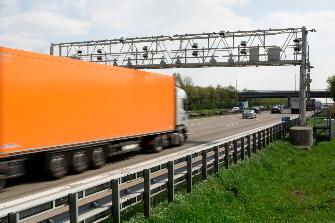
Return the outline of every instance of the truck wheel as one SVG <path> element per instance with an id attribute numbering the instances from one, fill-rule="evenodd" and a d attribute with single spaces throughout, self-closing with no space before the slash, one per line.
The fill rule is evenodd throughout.
<path id="1" fill-rule="evenodd" d="M 89 165 L 89 161 L 88 156 L 86 152 L 87 151 L 75 151 L 72 155 L 72 169 L 74 173 L 79 173 L 83 172 L 88 169 Z"/>
<path id="2" fill-rule="evenodd" d="M 157 138 L 156 136 L 152 145 L 152 149 L 151 149 L 152 151 L 157 153 L 163 150 L 163 138 L 161 136 L 157 136 Z"/>
<path id="3" fill-rule="evenodd" d="M 181 146 L 184 145 L 185 139 L 184 134 L 180 133 L 179 132 L 177 140 L 178 142 L 177 141 L 177 146 Z"/>
<path id="4" fill-rule="evenodd" d="M 68 162 L 66 157 L 65 154 L 49 154 L 47 158 L 47 163 L 46 163 L 49 176 L 54 179 L 58 179 L 63 177 L 66 175 L 67 175 L 69 168 Z"/>
<path id="5" fill-rule="evenodd" d="M 105 153 L 103 149 L 104 148 L 95 148 L 92 150 L 91 157 L 91 163 L 92 167 L 96 169 L 100 168 L 105 165 L 106 161 L 106 158 Z"/>

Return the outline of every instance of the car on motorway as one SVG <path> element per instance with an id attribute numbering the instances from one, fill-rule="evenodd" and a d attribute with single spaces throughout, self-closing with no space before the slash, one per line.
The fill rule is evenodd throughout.
<path id="1" fill-rule="evenodd" d="M 233 107 L 231 111 L 234 112 L 240 111 L 240 108 L 238 107 Z"/>
<path id="2" fill-rule="evenodd" d="M 247 109 L 249 110 L 244 110 L 242 114 L 242 115 L 243 120 L 245 118 L 252 118 L 250 119 L 256 118 L 256 114 L 254 110 L 251 110 Z"/>
<path id="3" fill-rule="evenodd" d="M 253 109 L 256 114 L 260 114 L 261 113 L 261 109 L 259 107 L 255 106 L 256 107 L 252 107 L 252 111 Z"/>
<path id="4" fill-rule="evenodd" d="M 277 113 L 281 114 L 282 110 L 282 108 L 276 105 L 274 106 L 272 106 L 271 109 L 271 114 Z"/>

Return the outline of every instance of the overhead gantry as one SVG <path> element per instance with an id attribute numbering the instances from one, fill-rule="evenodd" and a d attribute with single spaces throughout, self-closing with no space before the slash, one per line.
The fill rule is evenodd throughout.
<path id="1" fill-rule="evenodd" d="M 309 60 L 309 48 L 307 40 L 308 32 L 315 32 L 315 29 L 307 30 L 305 26 L 301 28 L 292 28 L 240 31 L 223 31 L 206 33 L 165 35 L 144 37 L 124 38 L 125 37 L 104 40 L 60 43 L 52 43 L 50 49 L 50 54 L 55 55 L 99 63 L 136 69 L 151 69 L 186 68 L 221 67 L 274 66 L 300 66 L 300 125 L 306 125 L 306 99 L 310 83 L 310 70 L 312 67 Z"/>

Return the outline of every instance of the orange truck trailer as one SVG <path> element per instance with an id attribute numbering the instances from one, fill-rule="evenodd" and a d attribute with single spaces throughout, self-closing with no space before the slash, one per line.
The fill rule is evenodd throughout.
<path id="1" fill-rule="evenodd" d="M 70 172 L 79 173 L 91 168 L 98 168 L 104 165 L 107 157 L 131 151 L 143 149 L 158 152 L 166 147 L 181 145 L 187 138 L 187 115 L 183 107 L 186 96 L 185 92 L 175 86 L 174 77 L 137 70 L 99 64 L 0 47 L 0 184 L 4 185 L 6 179 L 23 175 L 31 163 L 38 163 L 40 169 L 47 173 L 53 178 L 60 178 Z"/>

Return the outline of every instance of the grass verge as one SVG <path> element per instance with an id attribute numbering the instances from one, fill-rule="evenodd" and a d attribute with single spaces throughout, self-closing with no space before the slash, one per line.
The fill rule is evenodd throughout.
<path id="1" fill-rule="evenodd" d="M 207 181 L 197 184 L 191 194 L 176 193 L 175 203 L 169 204 L 165 201 L 158 204 L 151 211 L 152 215 L 149 219 L 145 219 L 142 213 L 138 212 L 126 222 L 335 222 L 335 141 L 318 143 L 311 151 L 300 150 L 285 141 L 279 141 L 268 146 L 266 150 L 261 152 L 249 159 L 227 170 L 222 170 L 218 175 L 210 177 Z"/>

